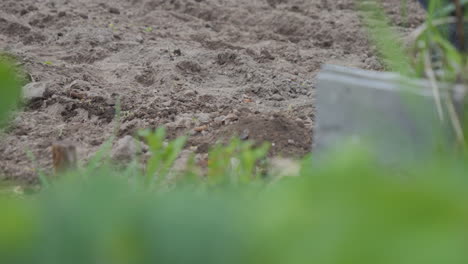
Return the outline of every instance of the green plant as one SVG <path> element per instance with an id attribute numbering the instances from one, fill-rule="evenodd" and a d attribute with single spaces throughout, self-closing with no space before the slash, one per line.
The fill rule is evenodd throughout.
<path id="1" fill-rule="evenodd" d="M 247 184 L 255 181 L 261 178 L 260 170 L 257 168 L 258 162 L 265 158 L 268 152 L 270 145 L 266 143 L 256 148 L 253 147 L 253 142 L 245 141 L 235 138 L 226 146 L 219 144 L 212 149 L 209 154 L 207 173 L 208 182 L 213 185 L 225 184 L 226 185 L 232 185 Z"/>
<path id="2" fill-rule="evenodd" d="M 17 105 L 21 95 L 21 91 L 20 87 L 21 83 L 20 79 L 18 77 L 16 70 L 5 61 L 0 58 L 0 129 L 8 117 L 9 114 Z"/>
<path id="3" fill-rule="evenodd" d="M 390 27 L 390 23 L 385 13 L 378 0 L 364 1 L 359 0 L 358 5 L 363 15 L 363 20 L 368 31 L 369 31 L 369 35 L 372 41 L 376 46 L 381 59 L 388 70 L 398 72 L 401 74 L 409 76 L 415 76 L 414 72 L 411 67 L 411 62 L 405 52 L 402 42 L 395 31 Z"/>
<path id="4" fill-rule="evenodd" d="M 456 8 L 455 4 L 447 4 L 447 1 L 430 1 L 427 19 L 425 23 L 413 33 L 411 37 L 414 43 L 409 50 L 404 49 L 402 44 L 398 39 L 397 35 L 391 27 L 379 0 L 364 1 L 360 0 L 359 4 L 364 16 L 365 25 L 369 30 L 370 36 L 388 69 L 410 77 L 424 77 L 428 79 L 433 92 L 434 102 L 441 124 L 445 124 L 445 120 L 449 120 L 459 147 L 463 149 L 467 148 L 466 134 L 468 136 L 468 121 L 463 120 L 464 116 L 463 112 L 468 111 L 465 107 L 462 111 L 456 109 L 454 99 L 454 88 L 457 84 L 464 86 L 464 90 L 468 90 L 468 56 L 461 49 L 457 49 L 449 40 L 454 35 L 449 29 L 449 24 L 457 23 L 456 18 L 448 17 Z M 460 19 L 468 20 L 468 12 Z M 442 89 L 439 83 L 445 83 L 447 88 Z M 402 1 L 402 5 L 406 5 L 406 1 Z M 467 3 L 463 0 L 462 5 Z M 468 101 L 467 97 L 463 100 Z"/>
<path id="5" fill-rule="evenodd" d="M 465 85 L 465 89 L 468 89 L 468 77 L 466 74 L 468 71 L 468 64 L 467 55 L 463 50 L 464 48 L 457 49 L 453 44 L 448 41 L 453 35 L 451 24 L 462 23 L 461 28 L 456 30 L 464 31 L 463 26 L 464 20 L 468 20 L 468 11 L 465 15 L 459 13 L 459 19 L 449 16 L 457 9 L 454 3 L 449 4 L 445 1 L 432 1 L 429 3 L 428 14 L 426 22 L 416 34 L 416 41 L 413 50 L 415 57 L 415 68 L 419 70 L 420 74 L 426 76 L 430 81 L 435 97 L 437 108 L 441 121 L 448 118 L 452 125 L 457 141 L 461 147 L 467 147 L 465 136 L 468 132 L 466 127 L 468 123 L 464 123 L 460 112 L 456 111 L 453 99 L 454 89 L 455 84 L 458 83 Z M 439 81 L 454 84 L 449 86 L 447 91 L 443 91 L 439 86 Z M 449 95 L 441 99 L 443 92 Z M 463 37 L 463 33 L 458 32 L 458 37 Z M 438 61 L 434 64 L 433 57 Z M 463 43 L 464 39 L 459 41 Z"/>
<path id="6" fill-rule="evenodd" d="M 154 28 L 150 26 L 146 27 L 145 26 L 144 30 L 146 33 L 150 33 L 153 32 Z"/>
<path id="7" fill-rule="evenodd" d="M 138 134 L 144 138 L 149 147 L 149 150 L 151 154 L 147 164 L 144 183 L 150 188 L 153 188 L 168 180 L 168 176 L 175 161 L 178 157 L 184 146 L 186 141 L 186 137 L 181 137 L 167 143 L 165 143 L 166 135 L 166 131 L 164 127 L 161 127 L 154 132 L 148 131 L 142 131 Z"/>

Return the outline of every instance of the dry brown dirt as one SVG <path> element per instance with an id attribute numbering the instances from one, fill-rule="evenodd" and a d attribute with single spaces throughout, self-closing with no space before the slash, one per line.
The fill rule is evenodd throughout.
<path id="1" fill-rule="evenodd" d="M 313 122 L 313 95 L 316 74 L 324 62 L 378 70 L 381 66 L 361 24 L 352 0 L 88 0 L 0 0 L 0 51 L 15 55 L 31 80 L 42 83 L 48 88 L 42 96 L 27 103 L 0 137 L 0 174 L 12 179 L 35 180 L 37 168 L 51 170 L 51 143 L 65 139 L 75 142 L 79 150 L 79 158 L 85 162 L 114 131 L 114 117 L 116 103 L 119 99 L 122 111 L 118 137 L 132 135 L 139 129 L 166 126 L 171 138 L 182 135 L 190 135 L 189 146 L 203 154 L 215 142 L 237 135 L 253 140 L 274 142 L 271 155 L 302 156 L 310 151 Z M 411 15 L 408 26 L 404 26 L 399 16 L 400 0 L 384 1 L 392 17 L 404 34 L 422 22 L 422 12 L 414 1 L 409 3 Z M 32 152 L 38 163 L 32 163 L 26 152 Z"/>

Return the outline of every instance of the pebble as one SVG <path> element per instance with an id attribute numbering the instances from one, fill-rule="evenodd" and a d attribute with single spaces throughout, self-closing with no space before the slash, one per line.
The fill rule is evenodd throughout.
<path id="1" fill-rule="evenodd" d="M 120 14 L 120 10 L 119 9 L 114 7 L 110 7 L 109 10 L 110 13 L 113 14 Z"/>
<path id="2" fill-rule="evenodd" d="M 235 114 L 231 113 L 232 114 L 229 114 L 225 117 L 224 122 L 226 124 L 230 123 L 234 121 L 236 121 L 240 118 Z"/>
<path id="3" fill-rule="evenodd" d="M 170 107 L 172 105 L 172 101 L 165 101 L 167 102 L 163 102 L 162 105 L 162 106 L 166 107 Z"/>
<path id="4" fill-rule="evenodd" d="M 184 92 L 184 96 L 187 96 L 191 97 L 196 96 L 196 91 L 192 90 L 188 90 Z"/>
<path id="5" fill-rule="evenodd" d="M 142 35 L 137 35 L 136 37 L 136 41 L 139 43 L 143 43 L 144 41 L 144 39 Z"/>
<path id="6" fill-rule="evenodd" d="M 210 122 L 211 120 L 211 118 L 209 114 L 205 113 L 201 113 L 196 116 L 196 117 L 198 121 L 202 124 L 206 124 Z"/>
<path id="7" fill-rule="evenodd" d="M 88 82 L 80 80 L 75 80 L 69 84 L 67 88 L 69 90 L 76 90 L 87 91 L 91 90 L 90 85 Z"/>
<path id="8" fill-rule="evenodd" d="M 78 15 L 82 18 L 84 19 L 88 19 L 90 17 L 88 15 L 83 13 L 79 13 Z"/>
<path id="9" fill-rule="evenodd" d="M 240 136 L 241 141 L 242 140 L 248 140 L 250 135 L 250 130 L 248 129 L 244 129 Z"/>
<path id="10" fill-rule="evenodd" d="M 218 125 L 223 123 L 226 118 L 226 116 L 222 115 L 217 117 L 214 119 L 214 121 L 217 125 L 218 123 Z"/>
<path id="11" fill-rule="evenodd" d="M 270 98 L 273 100 L 278 101 L 282 101 L 285 99 L 279 94 L 275 94 Z"/>
<path id="12" fill-rule="evenodd" d="M 23 99 L 28 101 L 33 99 L 42 98 L 47 89 L 47 83 L 41 82 L 34 82 L 28 84 L 23 87 L 22 91 L 23 95 Z"/>

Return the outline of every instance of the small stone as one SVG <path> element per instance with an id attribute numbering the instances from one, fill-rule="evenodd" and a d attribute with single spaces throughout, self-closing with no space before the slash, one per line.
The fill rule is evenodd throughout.
<path id="1" fill-rule="evenodd" d="M 177 50 L 174 50 L 173 54 L 176 56 L 181 56 L 182 54 L 181 50 L 179 49 L 175 49 Z"/>
<path id="2" fill-rule="evenodd" d="M 178 117 L 174 123 L 176 128 L 187 128 L 192 126 L 193 124 L 193 120 L 191 118 L 187 117 Z"/>
<path id="3" fill-rule="evenodd" d="M 91 90 L 90 84 L 88 82 L 80 80 L 74 80 L 73 82 L 68 85 L 67 89 L 70 90 L 88 91 Z"/>
<path id="4" fill-rule="evenodd" d="M 288 144 L 292 144 L 291 145 L 295 144 L 295 141 L 291 139 L 289 139 L 288 142 Z"/>
<path id="5" fill-rule="evenodd" d="M 162 106 L 166 107 L 170 107 L 172 105 L 172 101 L 165 101 L 167 102 L 163 102 L 162 105 Z"/>
<path id="6" fill-rule="evenodd" d="M 119 9 L 114 7 L 110 7 L 109 10 L 110 13 L 113 14 L 120 14 L 120 10 Z"/>
<path id="7" fill-rule="evenodd" d="M 220 125 L 223 123 L 226 118 L 226 116 L 222 115 L 220 116 L 219 116 L 215 118 L 214 119 L 215 124 Z"/>
<path id="8" fill-rule="evenodd" d="M 83 13 L 79 13 L 78 15 L 82 18 L 84 19 L 88 19 L 90 17 L 88 15 Z"/>
<path id="9" fill-rule="evenodd" d="M 200 73 L 202 70 L 202 68 L 197 62 L 193 61 L 186 60 L 178 63 L 177 63 L 176 67 L 183 72 L 188 73 Z"/>
<path id="10" fill-rule="evenodd" d="M 233 121 L 238 120 L 238 116 L 236 114 L 230 113 L 232 114 L 228 114 L 225 118 L 225 120 Z"/>
<path id="11" fill-rule="evenodd" d="M 134 138 L 131 136 L 126 136 L 116 142 L 114 149 L 113 147 L 111 154 L 112 159 L 116 160 L 117 161 L 129 162 L 130 161 L 136 156 L 138 149 L 137 145 Z"/>
<path id="12" fill-rule="evenodd" d="M 285 99 L 279 94 L 275 94 L 269 99 L 273 100 L 278 101 L 282 101 Z"/>
<path id="13" fill-rule="evenodd" d="M 196 94 L 196 91 L 192 90 L 188 90 L 184 92 L 184 96 L 192 97 L 196 96 L 197 92 Z"/>
<path id="14" fill-rule="evenodd" d="M 41 82 L 35 82 L 27 84 L 23 87 L 22 91 L 23 95 L 23 99 L 28 101 L 43 97 L 47 89 L 47 83 Z"/>
<path id="15" fill-rule="evenodd" d="M 136 41 L 139 43 L 143 43 L 144 41 L 144 39 L 142 35 L 137 35 L 136 37 Z"/>
<path id="16" fill-rule="evenodd" d="M 82 100 L 86 98 L 86 94 L 77 92 L 75 91 L 71 91 L 69 95 L 70 95 L 70 98 L 75 99 L 77 99 Z"/>
<path id="17" fill-rule="evenodd" d="M 196 118 L 197 118 L 197 119 L 200 123 L 201 124 L 208 124 L 211 120 L 211 118 L 209 114 L 205 113 L 202 113 L 198 114 Z"/>
<path id="18" fill-rule="evenodd" d="M 302 119 L 298 118 L 295 120 L 295 121 L 298 127 L 303 128 L 305 127 L 305 125 Z"/>
<path id="19" fill-rule="evenodd" d="M 263 49 L 261 52 L 262 59 L 263 58 L 269 60 L 274 60 L 275 58 L 267 49 Z"/>
<path id="20" fill-rule="evenodd" d="M 248 129 L 244 129 L 240 136 L 241 141 L 242 140 L 248 140 L 250 135 L 250 130 Z"/>
<path id="21" fill-rule="evenodd" d="M 235 114 L 231 113 L 232 114 L 228 114 L 224 120 L 225 125 L 226 124 L 230 123 L 234 121 L 236 121 L 240 118 Z"/>

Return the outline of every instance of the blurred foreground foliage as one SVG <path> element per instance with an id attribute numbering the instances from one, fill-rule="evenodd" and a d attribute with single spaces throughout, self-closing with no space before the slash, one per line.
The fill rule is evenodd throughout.
<path id="1" fill-rule="evenodd" d="M 19 100 L 20 94 L 20 89 L 13 89 L 20 86 L 20 81 L 17 74 L 15 74 L 16 70 L 11 66 L 11 62 L 4 56 L 0 52 L 0 129 L 4 124 L 8 115 L 13 109 L 16 105 Z"/>
<path id="2" fill-rule="evenodd" d="M 64 176 L 37 194 L 2 197 L 0 201 L 0 263 L 173 263 L 331 263 L 393 263 L 397 264 L 436 263 L 467 263 L 466 239 L 468 235 L 468 199 L 467 158 L 441 159 L 392 171 L 378 166 L 365 152 L 354 149 L 333 154 L 333 159 L 321 159 L 319 164 L 310 161 L 304 162 L 299 177 L 287 177 L 275 182 L 263 180 L 266 184 L 258 184 L 254 181 L 247 185 L 221 184 L 214 186 L 205 181 L 196 182 L 180 178 L 176 187 L 162 190 L 141 189 L 124 172 L 105 166 L 94 170 L 83 177 L 75 173 Z"/>

